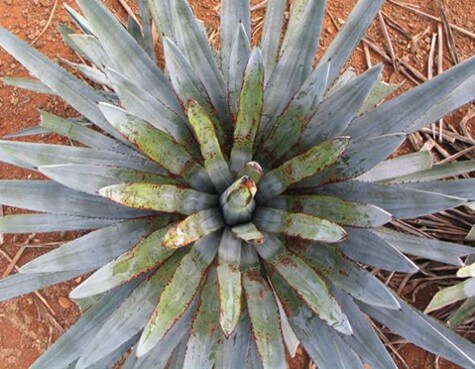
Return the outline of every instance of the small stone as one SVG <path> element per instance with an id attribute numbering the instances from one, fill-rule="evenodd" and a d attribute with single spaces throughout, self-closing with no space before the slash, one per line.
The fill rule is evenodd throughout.
<path id="1" fill-rule="evenodd" d="M 42 27 L 44 27 L 47 23 L 47 21 L 46 20 L 42 20 L 39 22 L 39 26 Z"/>
<path id="2" fill-rule="evenodd" d="M 8 5 L 12 5 L 13 4 L 13 0 L 5 0 L 5 3 Z"/>
<path id="3" fill-rule="evenodd" d="M 68 309 L 71 305 L 71 301 L 67 298 L 62 296 L 58 300 L 59 305 L 64 309 Z"/>

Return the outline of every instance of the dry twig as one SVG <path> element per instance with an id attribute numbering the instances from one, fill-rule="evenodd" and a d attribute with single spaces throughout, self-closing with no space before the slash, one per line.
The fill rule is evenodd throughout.
<path id="1" fill-rule="evenodd" d="M 35 296 L 40 300 L 51 314 L 53 319 L 56 314 L 55 312 L 44 297 L 37 291 L 34 291 Z M 11 263 L 13 260 L 5 251 L 0 248 L 0 254 Z M 15 263 L 14 268 L 17 272 L 19 269 L 19 268 Z"/>
<path id="2" fill-rule="evenodd" d="M 373 65 L 371 60 L 371 56 L 370 51 L 368 45 L 364 43 L 363 46 L 365 57 L 366 63 L 369 70 Z"/>
<path id="3" fill-rule="evenodd" d="M 391 27 L 402 34 L 403 35 L 409 40 L 411 40 L 413 36 L 405 28 L 383 11 L 382 12 L 382 13 L 388 24 Z"/>
<path id="4" fill-rule="evenodd" d="M 437 0 L 438 5 L 440 9 L 441 14 L 441 18 L 444 31 L 447 41 L 447 43 L 451 56 L 452 59 L 455 64 L 459 64 L 459 59 L 458 54 L 456 48 L 455 40 L 453 35 L 452 30 L 449 25 L 444 8 L 440 2 L 441 1 Z"/>
<path id="5" fill-rule="evenodd" d="M 443 45 L 444 41 L 442 24 L 438 24 L 438 75 L 442 74 L 443 72 L 443 56 L 444 52 Z M 443 142 L 442 130 L 443 132 L 443 120 L 442 117 L 439 121 L 439 142 Z"/>
<path id="6" fill-rule="evenodd" d="M 30 44 L 32 46 L 42 37 L 47 30 L 51 24 L 59 2 L 59 0 L 55 0 L 49 17 L 47 22 L 41 32 L 35 38 Z"/>
<path id="7" fill-rule="evenodd" d="M 437 34 L 432 34 L 432 36 L 429 55 L 428 58 L 428 62 L 427 79 L 430 80 L 433 78 L 434 59 L 435 55 L 435 49 L 437 38 Z M 435 124 L 432 124 L 432 133 L 434 140 L 436 136 L 435 127 L 436 129 Z"/>
<path id="8" fill-rule="evenodd" d="M 261 10 L 259 9 L 264 9 L 267 5 L 267 0 L 264 0 L 259 3 L 253 6 L 252 6 L 250 10 L 252 11 Z"/>
<path id="9" fill-rule="evenodd" d="M 437 22 L 442 23 L 442 19 L 414 8 L 405 4 L 397 2 L 393 0 L 388 0 L 388 2 L 392 4 L 411 11 L 417 14 L 430 19 L 437 21 Z M 473 39 L 475 39 L 475 33 L 469 31 L 463 28 L 453 24 L 449 24 L 450 28 L 457 31 L 462 34 L 467 36 Z"/>
<path id="10" fill-rule="evenodd" d="M 378 12 L 378 17 L 381 28 L 381 30 L 383 34 L 389 54 L 391 58 L 393 67 L 395 71 L 399 70 L 398 62 L 396 56 L 393 45 L 391 41 L 390 37 L 382 12 L 380 12 L 382 11 Z"/>
<path id="11" fill-rule="evenodd" d="M 2 278 L 4 278 L 10 275 L 14 268 L 26 249 L 26 247 L 25 246 L 21 246 L 15 255 L 12 259 L 2 275 Z"/>

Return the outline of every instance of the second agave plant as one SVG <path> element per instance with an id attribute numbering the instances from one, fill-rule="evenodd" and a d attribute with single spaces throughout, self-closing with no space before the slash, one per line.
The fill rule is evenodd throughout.
<path id="1" fill-rule="evenodd" d="M 366 266 L 404 273 L 417 273 L 418 267 L 405 254 L 460 266 L 464 257 L 475 252 L 471 247 L 406 235 L 387 227 L 392 220 L 418 217 L 465 205 L 475 199 L 474 179 L 453 179 L 475 169 L 474 161 L 435 166 L 429 152 L 419 152 L 387 160 L 410 134 L 475 98 L 475 58 L 471 58 L 417 88 L 381 104 L 396 88 L 381 82 L 381 64 L 358 76 L 342 69 L 383 4 L 383 0 L 361 0 L 314 68 L 313 64 L 325 11 L 324 0 L 294 0 L 287 26 L 284 21 L 286 0 L 269 0 L 260 43 L 252 45 L 249 1 L 224 0 L 221 5 L 220 50 L 213 50 L 204 28 L 185 0 L 139 0 L 140 25 L 132 17 L 124 27 L 99 0 L 77 0 L 81 13 L 66 7 L 78 28 L 60 27 L 65 42 L 88 62 L 69 65 L 96 84 L 88 85 L 5 30 L 0 28 L 0 45 L 22 63 L 36 79 L 6 79 L 8 84 L 60 96 L 81 115 L 69 120 L 41 111 L 41 126 L 11 136 L 55 132 L 83 145 L 78 147 L 0 140 L 0 160 L 43 173 L 49 181 L 0 180 L 0 203 L 37 212 L 0 218 L 0 231 L 11 233 L 93 230 L 23 266 L 18 273 L 0 281 L 0 299 L 6 299 L 92 272 L 70 295 L 85 309 L 82 318 L 33 364 L 31 368 L 110 368 L 130 349 L 125 369 L 180 368 L 285 369 L 287 352 L 292 356 L 300 343 L 319 369 L 388 369 L 397 367 L 366 317 L 370 317 L 418 345 L 466 368 L 475 368 L 475 346 L 409 305 L 366 270 Z M 158 28 L 165 59 L 165 70 L 157 67 L 151 22 Z"/>

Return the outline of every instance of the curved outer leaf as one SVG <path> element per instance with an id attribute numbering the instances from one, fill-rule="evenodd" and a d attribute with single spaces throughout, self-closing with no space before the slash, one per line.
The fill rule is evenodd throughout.
<path id="1" fill-rule="evenodd" d="M 274 161 L 285 155 L 289 150 L 299 139 L 303 129 L 318 109 L 323 99 L 327 81 L 330 63 L 326 63 L 312 72 L 296 95 L 292 99 L 287 107 L 277 119 L 268 137 L 262 141 L 260 151 L 262 152 L 256 153 L 259 162 L 265 162 Z"/>
<path id="2" fill-rule="evenodd" d="M 82 274 L 89 272 L 91 270 L 82 268 L 84 269 L 64 272 L 44 273 L 39 273 L 29 274 L 17 273 L 4 278 L 0 279 L 0 301 L 4 301 L 48 287 L 52 285 L 70 280 Z"/>
<path id="3" fill-rule="evenodd" d="M 182 368 L 197 369 L 212 369 L 214 364 L 215 358 L 214 354 L 216 345 L 221 334 L 217 319 L 219 307 L 218 296 L 218 282 L 215 268 L 211 267 L 207 274 L 207 280 L 202 290 L 198 309 L 194 319 L 189 340 L 187 344 L 185 359 Z"/>
<path id="4" fill-rule="evenodd" d="M 67 4 L 65 2 L 64 7 L 67 12 L 76 24 L 84 33 L 88 34 L 92 34 L 92 30 L 89 23 L 88 22 L 82 15 L 77 12 Z"/>
<path id="5" fill-rule="evenodd" d="M 283 244 L 276 238 L 269 234 L 266 234 L 266 241 L 255 249 L 260 256 L 276 269 L 277 271 L 315 313 L 330 326 L 336 330 L 345 334 L 351 334 L 352 330 L 349 322 L 339 306 L 329 292 L 326 284 L 319 275 L 315 273 L 312 269 L 299 258 L 287 250 Z"/>
<path id="6" fill-rule="evenodd" d="M 173 27 L 170 22 L 172 18 L 170 4 L 170 0 L 147 0 L 149 7 L 153 17 L 154 22 L 157 28 L 159 36 L 163 40 L 164 37 L 168 37 L 174 39 L 173 35 L 174 31 Z"/>
<path id="7" fill-rule="evenodd" d="M 172 226 L 166 233 L 161 244 L 166 248 L 175 249 L 186 246 L 220 229 L 225 226 L 221 213 L 219 209 L 208 209 L 193 214 Z"/>
<path id="8" fill-rule="evenodd" d="M 14 132 L 3 136 L 4 139 L 18 138 L 28 136 L 45 134 L 49 134 L 51 132 L 50 131 L 38 125 L 31 127 Z"/>
<path id="9" fill-rule="evenodd" d="M 281 54 L 295 36 L 295 33 L 299 31 L 298 27 L 300 23 L 305 22 L 305 18 L 306 12 L 310 12 L 315 14 L 315 10 L 310 11 L 308 7 L 310 2 L 309 0 L 299 0 L 292 3 L 291 10 L 289 18 L 281 48 Z M 325 1 L 322 1 L 323 4 L 321 9 L 318 10 L 324 13 L 325 5 Z M 318 42 L 319 37 L 318 32 L 316 36 Z M 321 16 L 319 13 L 317 17 Z"/>
<path id="10" fill-rule="evenodd" d="M 30 73 L 63 98 L 69 104 L 80 113 L 96 124 L 96 125 L 116 138 L 122 140 L 120 136 L 107 122 L 102 115 L 97 107 L 97 103 L 104 100 L 95 90 L 67 72 L 67 71 L 54 63 L 37 51 L 4 29 L 0 27 L 0 45 L 30 71 Z"/>
<path id="11" fill-rule="evenodd" d="M 244 73 L 251 51 L 250 41 L 248 36 L 252 33 L 246 33 L 244 26 L 240 23 L 238 30 L 235 34 L 233 41 L 232 48 L 230 52 L 229 69 L 227 73 L 227 78 L 228 98 L 231 111 L 235 116 L 238 112 L 239 104 L 239 99 L 242 87 Z"/>
<path id="12" fill-rule="evenodd" d="M 326 0 L 305 0 L 305 9 L 301 15 L 296 12 L 292 12 L 289 27 L 286 34 L 287 40 L 286 47 L 282 49 L 282 53 L 279 58 L 270 78 L 267 77 L 267 69 L 268 65 L 265 58 L 264 63 L 266 69 L 266 87 L 264 97 L 264 102 L 258 138 L 262 140 L 269 134 L 276 119 L 284 110 L 294 95 L 298 92 L 309 75 L 310 75 L 315 55 L 323 20 Z M 272 36 L 277 38 L 277 42 L 280 42 L 280 32 Z M 263 50 L 263 56 L 267 51 L 262 44 Z M 292 18 L 301 18 L 294 21 Z M 264 27 L 264 36 L 266 31 Z M 268 58 L 273 57 L 270 54 Z M 271 6 L 272 2 L 267 5 Z"/>
<path id="13" fill-rule="evenodd" d="M 353 336 L 343 336 L 342 339 L 352 348 L 356 351 L 361 358 L 363 362 L 373 369 L 397 369 L 396 365 L 373 328 L 368 321 L 366 317 L 360 310 L 351 297 L 337 288 L 332 288 L 332 292 L 341 305 L 343 310 L 351 322 L 353 330 Z"/>
<path id="14" fill-rule="evenodd" d="M 71 33 L 75 31 L 73 31 L 60 26 L 60 31 L 66 44 L 74 50 L 84 58 L 88 60 L 95 65 L 101 70 L 104 70 L 105 65 L 110 64 L 110 60 L 108 56 L 99 41 L 95 36 L 82 34 L 77 34 Z"/>
<path id="15" fill-rule="evenodd" d="M 142 31 L 143 35 L 143 42 L 142 46 L 149 56 L 151 57 L 154 62 L 156 62 L 155 46 L 155 42 L 153 38 L 153 23 L 151 11 L 148 5 L 148 0 L 138 0 L 138 8 L 141 20 Z"/>
<path id="16" fill-rule="evenodd" d="M 60 214 L 21 214 L 19 215 L 8 215 L 0 217 L 0 233 L 9 233 L 13 234 L 18 233 L 42 233 L 51 232 L 96 229 L 106 227 L 119 222 L 121 220 L 113 219 L 89 218 L 72 216 Z"/>
<path id="17" fill-rule="evenodd" d="M 369 230 L 350 228 L 346 229 L 349 236 L 347 240 L 337 246 L 346 254 L 345 255 L 354 260 L 363 264 L 377 267 L 385 270 L 406 273 L 416 273 L 419 269 L 415 263 L 405 256 L 397 249 Z"/>
<path id="18" fill-rule="evenodd" d="M 361 141 L 353 142 L 343 154 L 339 161 L 333 166 L 309 178 L 297 186 L 301 187 L 315 187 L 331 181 L 337 181 L 356 177 L 367 171 L 386 159 L 405 141 L 405 135 L 399 134 L 381 136 Z"/>
<path id="19" fill-rule="evenodd" d="M 65 64 L 69 66 L 93 82 L 97 84 L 105 86 L 109 88 L 113 88 L 112 87 L 106 75 L 95 67 L 91 67 L 84 64 L 74 63 L 66 60 L 62 60 Z M 107 92 L 103 92 L 99 90 L 97 92 L 101 92 L 105 97 Z M 113 93 L 111 93 L 107 96 L 111 97 Z"/>
<path id="20" fill-rule="evenodd" d="M 447 195 L 471 200 L 475 200 L 475 178 L 469 178 L 467 179 L 448 180 L 440 181 L 420 182 L 406 183 L 400 186 L 406 188 L 418 189 L 424 191 L 430 192 L 441 193 Z"/>
<path id="21" fill-rule="evenodd" d="M 276 299 L 279 309 L 279 316 L 281 321 L 281 325 L 282 333 L 285 345 L 288 352 L 291 357 L 295 359 L 300 342 L 292 328 L 287 317 L 283 307 L 275 291 L 275 288 L 273 288 L 274 294 L 276 295 Z"/>
<path id="22" fill-rule="evenodd" d="M 184 361 L 186 353 L 187 345 L 189 338 L 188 336 L 185 336 L 182 340 L 177 346 L 174 350 L 167 364 L 167 368 L 170 369 L 183 369 Z"/>
<path id="23" fill-rule="evenodd" d="M 226 124 L 230 124 L 229 110 L 227 102 L 227 96 L 225 82 L 214 57 L 212 50 L 206 36 L 193 14 L 191 9 L 185 0 L 175 0 L 170 3 L 172 17 L 175 29 L 175 33 L 177 44 L 180 48 L 187 56 L 196 74 L 204 85 L 221 121 Z"/>
<path id="24" fill-rule="evenodd" d="M 294 243 L 290 245 L 286 244 L 290 251 L 296 254 L 309 265 L 316 270 L 317 273 L 321 274 L 331 282 L 355 298 L 372 305 L 383 306 L 389 309 L 398 309 L 399 306 L 392 294 L 378 279 L 369 273 L 340 255 L 335 249 L 323 244 Z"/>
<path id="25" fill-rule="evenodd" d="M 192 101 L 188 107 L 188 118 L 200 146 L 201 153 L 204 160 L 204 165 L 212 182 L 217 190 L 220 192 L 224 191 L 232 182 L 232 178 L 228 164 L 225 158 L 214 128 L 214 126 L 210 118 L 207 114 L 204 108 L 197 103 Z"/>
<path id="26" fill-rule="evenodd" d="M 82 353 L 85 347 L 84 343 L 90 341 L 100 329 L 105 319 L 126 299 L 139 283 L 139 281 L 133 281 L 103 296 L 97 303 L 84 313 L 84 315 L 66 332 L 30 367 L 34 369 L 64 368 L 75 361 Z"/>
<path id="27" fill-rule="evenodd" d="M 154 173 L 163 174 L 164 170 L 144 157 L 132 155 L 125 155 L 120 153 L 103 150 L 87 148 L 24 142 L 4 141 L 0 141 L 0 150 L 4 151 L 20 161 L 28 164 L 34 167 L 59 164 L 87 164 L 115 166 Z"/>
<path id="28" fill-rule="evenodd" d="M 146 212 L 125 208 L 100 197 L 86 194 L 71 190 L 52 181 L 32 180 L 5 180 L 0 182 L 0 203 L 4 205 L 17 207 L 42 212 L 89 217 L 116 219 L 136 218 L 145 216 L 151 214 Z"/>
<path id="29" fill-rule="evenodd" d="M 101 195 L 121 204 L 140 209 L 151 209 L 162 212 L 177 213 L 188 215 L 211 207 L 218 204 L 218 200 L 216 195 L 212 195 L 173 185 L 167 185 L 143 183 L 131 183 L 125 184 L 113 185 L 103 188 L 99 192 Z"/>
<path id="30" fill-rule="evenodd" d="M 203 166 L 196 161 L 188 152 L 185 147 L 177 143 L 172 136 L 167 133 L 157 129 L 148 123 L 129 114 L 125 111 L 112 105 L 106 104 L 101 104 L 100 109 L 111 124 L 142 152 L 171 173 L 182 178 L 193 187 L 205 191 L 209 191 L 212 187 L 208 176 Z"/>
<path id="31" fill-rule="evenodd" d="M 251 341 L 251 342 L 248 354 L 246 361 L 246 364 L 245 369 L 264 369 L 264 367 L 255 341 Z"/>
<path id="32" fill-rule="evenodd" d="M 192 323 L 194 314 L 196 310 L 198 299 L 199 298 L 195 297 L 183 315 L 175 323 L 165 335 L 163 339 L 149 354 L 139 357 L 137 357 L 137 345 L 125 363 L 122 369 L 142 369 L 146 368 L 165 369 L 167 362 L 174 351 L 180 343 L 187 339 Z"/>
<path id="33" fill-rule="evenodd" d="M 92 365 L 87 369 L 97 369 L 110 368 L 117 364 L 117 363 L 123 356 L 125 354 L 129 351 L 130 347 L 133 346 L 138 339 L 138 335 L 135 335 L 130 339 L 110 354 Z M 70 368 L 75 369 L 76 367 Z"/>
<path id="34" fill-rule="evenodd" d="M 245 366 L 245 362 L 251 341 L 251 332 L 249 315 L 246 307 L 244 308 L 241 314 L 239 322 L 233 334 L 227 339 L 225 337 L 221 340 L 221 344 L 216 349 L 216 354 L 215 369 L 241 369 Z"/>
<path id="35" fill-rule="evenodd" d="M 56 93 L 41 82 L 37 80 L 28 78 L 19 78 L 3 77 L 2 80 L 5 85 L 9 86 L 16 87 L 27 90 L 45 94 L 50 94 L 54 95 Z"/>
<path id="36" fill-rule="evenodd" d="M 380 182 L 394 180 L 398 182 L 400 177 L 412 174 L 432 168 L 433 164 L 433 158 L 430 151 L 419 151 L 421 152 L 412 153 L 383 161 L 362 175 L 356 178 L 356 180 L 366 182 Z"/>
<path id="37" fill-rule="evenodd" d="M 475 98 L 475 56 L 427 82 L 383 104 L 374 110 L 355 119 L 344 133 L 354 138 L 373 137 L 390 133 L 401 132 L 411 133 L 433 122 Z"/>
<path id="38" fill-rule="evenodd" d="M 173 85 L 180 99 L 185 106 L 191 100 L 196 100 L 203 108 L 212 121 L 218 137 L 219 142 L 226 142 L 227 138 L 224 133 L 226 126 L 223 126 L 223 122 L 217 117 L 216 112 L 210 101 L 207 91 L 200 79 L 196 75 L 189 61 L 182 51 L 168 38 L 164 38 L 163 42 L 166 64 Z"/>
<path id="39" fill-rule="evenodd" d="M 237 173 L 243 168 L 245 164 L 251 161 L 253 157 L 254 140 L 256 136 L 261 116 L 264 90 L 264 72 L 260 50 L 256 47 L 251 55 L 245 71 L 244 79 L 239 101 L 239 108 L 237 118 L 234 129 L 234 137 L 230 160 L 230 168 L 233 173 Z"/>
<path id="40" fill-rule="evenodd" d="M 471 317 L 475 311 L 475 298 L 469 298 L 450 316 L 447 322 L 447 326 L 454 328 L 461 324 Z"/>
<path id="41" fill-rule="evenodd" d="M 233 45 L 237 29 L 242 25 L 243 29 L 247 35 L 251 35 L 251 23 L 250 0 L 223 0 L 221 3 L 221 12 L 220 19 L 221 23 L 220 30 L 220 49 L 221 69 L 225 75 L 225 79 L 228 80 L 227 71 L 228 73 Z"/>
<path id="42" fill-rule="evenodd" d="M 371 110 L 380 103 L 396 91 L 401 88 L 404 83 L 396 84 L 390 84 L 385 82 L 380 79 L 372 89 L 370 93 L 358 113 L 358 115 L 363 114 Z"/>
<path id="43" fill-rule="evenodd" d="M 341 242 L 347 235 L 344 229 L 338 225 L 327 220 L 313 216 L 300 213 L 291 213 L 275 209 L 269 208 L 258 207 L 254 215 L 253 222 L 259 227 L 268 232 L 276 233 L 280 233 L 299 238 L 309 240 L 313 240 L 330 243 Z"/>
<path id="44" fill-rule="evenodd" d="M 48 131 L 54 132 L 78 142 L 89 147 L 93 148 L 137 155 L 137 153 L 129 147 L 114 139 L 108 137 L 91 129 L 78 124 L 75 124 L 71 121 L 40 110 L 41 121 L 40 125 L 50 130 Z"/>
<path id="45" fill-rule="evenodd" d="M 300 155 L 288 161 L 277 168 L 266 174 L 258 184 L 258 190 L 256 199 L 260 202 L 264 202 L 284 192 L 291 185 L 311 176 L 337 161 L 349 145 L 349 138 L 339 138 L 332 140 L 326 141 L 314 147 Z"/>
<path id="46" fill-rule="evenodd" d="M 119 258 L 110 262 L 99 269 L 78 286 L 70 293 L 70 297 L 74 299 L 82 299 L 100 294 L 135 278 L 163 264 L 174 252 L 160 245 L 164 235 L 169 227 L 165 227 L 155 231 L 139 242 L 131 249 L 125 253 L 120 255 Z M 171 221 L 170 217 L 168 217 L 168 222 L 162 221 L 160 225 L 162 226 Z"/>
<path id="47" fill-rule="evenodd" d="M 12 165 L 22 168 L 28 169 L 33 171 L 37 169 L 34 166 L 27 162 L 19 159 L 8 151 L 3 149 L 2 150 L 1 143 L 0 144 L 0 161 Z"/>
<path id="48" fill-rule="evenodd" d="M 242 241 L 234 236 L 230 230 L 226 228 L 223 233 L 219 247 L 218 254 L 218 263 L 217 270 L 219 293 L 219 322 L 224 333 L 228 338 L 235 329 L 238 323 L 241 312 L 241 302 L 242 288 L 241 273 L 239 268 L 241 259 L 241 249 Z"/>
<path id="49" fill-rule="evenodd" d="M 401 185 L 389 185 L 369 183 L 354 181 L 348 181 L 323 186 L 317 189 L 318 194 L 330 195 L 337 196 L 346 200 L 353 201 L 358 201 L 371 203 L 389 212 L 397 219 L 417 218 L 417 217 L 431 214 L 465 204 L 467 201 L 463 199 L 430 192 L 407 188 Z"/>
<path id="50" fill-rule="evenodd" d="M 264 369 L 286 369 L 285 351 L 280 328 L 279 314 L 278 307 L 271 288 L 266 280 L 262 277 L 259 260 L 252 246 L 243 243 L 243 259 L 241 264 L 243 272 L 243 284 L 252 325 L 252 329 L 259 354 L 261 358 Z"/>
<path id="51" fill-rule="evenodd" d="M 423 312 L 425 313 L 432 312 L 448 305 L 450 305 L 459 301 L 474 297 L 475 278 L 471 278 L 446 288 L 444 288 L 436 293 L 430 303 Z"/>
<path id="52" fill-rule="evenodd" d="M 63 165 L 54 165 L 42 166 L 38 168 L 40 172 L 56 182 L 75 190 L 85 192 L 93 195 L 97 195 L 100 189 L 104 187 L 117 184 L 138 182 L 156 184 L 182 184 L 179 181 L 172 178 L 146 172 L 112 166 L 107 166 L 80 164 L 67 164 Z M 83 180 L 87 177 L 87 181 Z"/>
<path id="53" fill-rule="evenodd" d="M 83 11 L 94 33 L 99 39 L 102 46 L 110 58 L 112 64 L 110 66 L 116 69 L 130 80 L 135 82 L 147 91 L 159 101 L 163 103 L 173 111 L 178 114 L 182 114 L 182 110 L 169 82 L 146 52 L 133 38 L 110 11 L 97 0 L 78 0 L 78 4 Z M 134 60 L 133 64 L 129 60 Z"/>
<path id="54" fill-rule="evenodd" d="M 92 270 L 96 269 L 128 250 L 138 242 L 156 229 L 163 227 L 163 223 L 166 222 L 166 218 L 161 217 L 154 219 L 149 219 L 131 220 L 115 225 L 97 230 L 67 243 L 58 248 L 43 255 L 37 258 L 25 265 L 20 269 L 22 273 L 61 272 L 62 271 L 81 270 L 85 268 Z"/>
<path id="55" fill-rule="evenodd" d="M 331 61 L 331 67 L 329 77 L 329 84 L 332 85 L 335 80 L 353 52 L 361 40 L 364 34 L 383 5 L 384 0 L 360 0 L 355 7 L 343 26 L 322 57 L 319 65 L 326 62 Z"/>
<path id="56" fill-rule="evenodd" d="M 360 360 L 350 347 L 348 347 L 336 333 L 334 329 L 330 327 L 310 310 L 307 305 L 301 302 L 298 296 L 295 292 L 275 270 L 269 270 L 269 275 L 272 283 L 289 319 L 290 324 L 301 343 L 312 360 L 322 369 L 364 369 Z"/>
<path id="57" fill-rule="evenodd" d="M 107 67 L 106 71 L 107 76 L 113 86 L 115 91 L 119 97 L 121 102 L 127 109 L 131 113 L 145 120 L 159 130 L 166 132 L 171 136 L 180 144 L 185 147 L 193 148 L 194 139 L 190 131 L 187 126 L 186 119 L 183 115 L 183 112 L 179 115 L 157 100 L 145 89 L 114 70 Z"/>
<path id="58" fill-rule="evenodd" d="M 359 203 L 342 200 L 336 197 L 312 195 L 303 195 L 299 196 L 280 196 L 267 202 L 266 205 L 273 208 L 290 211 L 300 212 L 324 218 L 339 224 L 357 227 L 376 227 L 381 226 L 389 222 L 392 218 L 391 214 L 373 205 Z"/>
<path id="59" fill-rule="evenodd" d="M 260 47 L 262 51 L 264 65 L 266 85 L 272 74 L 278 54 L 279 46 L 281 38 L 284 16 L 286 5 L 286 0 L 271 0 L 267 2 L 266 13 L 265 13 L 263 30 L 260 42 Z"/>
<path id="60" fill-rule="evenodd" d="M 421 257 L 427 259 L 442 262 L 442 263 L 457 266 L 463 266 L 462 257 L 469 255 L 475 254 L 475 248 L 454 243 L 418 237 L 398 232 L 383 227 L 372 231 L 388 243 L 400 251 L 404 253 Z"/>
<path id="61" fill-rule="evenodd" d="M 434 181 L 451 177 L 455 177 L 463 174 L 475 171 L 475 160 L 464 160 L 466 161 L 455 162 L 439 165 L 434 165 L 432 168 L 397 178 L 391 182 L 398 183 L 404 183 L 423 182 Z"/>
<path id="62" fill-rule="evenodd" d="M 157 306 L 152 316 L 146 326 L 138 344 L 137 352 L 137 356 L 140 357 L 151 351 L 156 345 L 160 343 L 170 329 L 175 323 L 185 312 L 190 305 L 199 288 L 202 279 L 216 255 L 218 246 L 217 234 L 211 234 L 198 242 L 192 247 L 190 251 L 182 260 L 170 282 L 165 288 L 161 295 Z"/>
<path id="63" fill-rule="evenodd" d="M 405 338 L 419 346 L 435 354 L 443 357 L 463 367 L 468 368 L 475 366 L 475 346 L 452 331 L 443 326 L 433 319 L 414 309 L 398 298 L 397 299 L 401 306 L 401 310 L 388 310 L 381 307 L 371 306 L 365 304 L 361 302 L 356 302 L 362 310 L 397 334 Z"/>
<path id="64" fill-rule="evenodd" d="M 75 369 L 85 369 L 97 362 L 115 350 L 132 337 L 136 335 L 142 330 L 153 311 L 159 296 L 171 278 L 183 255 L 177 253 L 159 268 L 151 278 L 143 281 L 117 309 L 108 316 L 99 331 L 95 334 L 94 338 L 87 343 L 77 364 Z M 110 335 L 113 330 L 114 334 Z"/>
<path id="65" fill-rule="evenodd" d="M 318 143 L 340 135 L 344 132 L 350 121 L 356 115 L 380 76 L 383 69 L 383 65 L 379 64 L 352 80 L 343 88 L 332 94 L 321 103 L 316 114 L 312 118 L 304 128 L 297 146 L 300 150 L 304 150 L 313 146 Z"/>

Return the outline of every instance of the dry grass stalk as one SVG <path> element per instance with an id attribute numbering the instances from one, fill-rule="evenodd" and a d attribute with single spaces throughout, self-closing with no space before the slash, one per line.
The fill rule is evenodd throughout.
<path id="1" fill-rule="evenodd" d="M 440 9 L 443 28 L 452 60 L 456 65 L 460 62 L 456 48 L 455 39 L 453 35 L 452 30 L 449 25 L 449 24 L 444 8 L 440 2 L 441 1 L 437 0 L 438 5 Z"/>
<path id="2" fill-rule="evenodd" d="M 444 46 L 444 39 L 442 23 L 441 25 L 439 22 L 438 27 L 438 74 L 441 74 L 443 71 L 443 63 L 444 49 L 443 44 Z M 442 131 L 443 133 L 443 123 L 444 123 L 443 119 L 439 119 L 439 141 L 442 142 L 443 140 Z"/>
<path id="3" fill-rule="evenodd" d="M 414 8 L 408 5 L 394 1 L 395 0 L 388 0 L 388 2 L 392 4 L 411 11 L 417 14 L 422 16 L 436 21 L 440 23 L 442 23 L 442 19 Z M 460 33 L 473 39 L 475 39 L 475 33 L 469 31 L 463 28 L 453 24 L 448 23 L 449 27 L 450 28 L 459 32 Z"/>
<path id="4" fill-rule="evenodd" d="M 435 49 L 437 38 L 437 34 L 433 33 L 432 36 L 431 41 L 430 50 L 428 58 L 428 62 L 427 79 L 430 80 L 433 78 L 434 59 L 435 55 Z M 436 129 L 435 124 L 432 124 L 431 129 L 432 127 L 432 133 L 434 140 L 436 136 Z"/>
<path id="5" fill-rule="evenodd" d="M 49 17 L 46 24 L 45 25 L 41 31 L 34 39 L 30 44 L 32 46 L 41 38 L 50 26 L 52 22 L 54 16 L 59 2 L 59 0 L 55 0 Z"/>
<path id="6" fill-rule="evenodd" d="M 391 58 L 393 67 L 395 71 L 398 71 L 399 69 L 397 58 L 394 49 L 393 45 L 390 38 L 389 32 L 386 25 L 382 12 L 381 11 L 378 13 L 378 17 L 382 33 L 384 37 L 388 51 L 389 51 L 389 55 Z"/>

